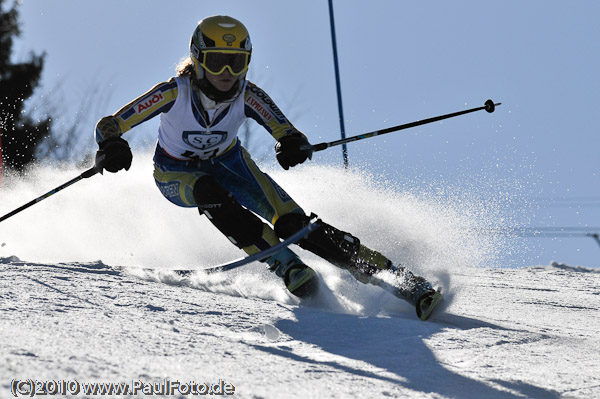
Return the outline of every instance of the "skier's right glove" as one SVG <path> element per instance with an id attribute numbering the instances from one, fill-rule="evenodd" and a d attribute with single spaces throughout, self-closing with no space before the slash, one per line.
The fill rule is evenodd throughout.
<path id="1" fill-rule="evenodd" d="M 114 173 L 122 169 L 129 170 L 132 162 L 132 153 L 127 141 L 119 137 L 111 137 L 99 143 L 99 149 L 96 153 L 95 166 L 102 173 L 103 168 L 109 172 Z"/>
<path id="2" fill-rule="evenodd" d="M 282 137 L 277 143 L 275 147 L 276 157 L 281 166 L 286 170 L 292 167 L 302 163 L 308 159 L 312 159 L 313 148 L 304 134 L 298 131 L 295 132 Z"/>

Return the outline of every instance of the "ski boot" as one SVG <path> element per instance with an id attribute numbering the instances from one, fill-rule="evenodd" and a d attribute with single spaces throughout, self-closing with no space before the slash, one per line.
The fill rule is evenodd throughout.
<path id="1" fill-rule="evenodd" d="M 299 259 L 297 255 L 287 248 L 286 248 L 267 259 L 268 268 L 284 280 L 286 287 L 290 293 L 301 298 L 313 296 L 318 292 L 318 279 L 313 269 L 307 266 Z"/>
<path id="2" fill-rule="evenodd" d="M 423 321 L 427 320 L 442 299 L 442 295 L 441 292 L 431 289 L 422 295 L 417 302 L 416 307 L 416 311 L 419 318 Z"/>
<path id="3" fill-rule="evenodd" d="M 394 294 L 398 298 L 402 299 L 415 306 L 417 315 L 423 321 L 427 320 L 442 298 L 442 294 L 434 289 L 432 285 L 423 277 L 417 276 L 403 266 L 395 265 L 384 256 L 361 245 L 361 249 L 353 261 L 355 267 L 349 268 L 350 271 L 357 280 L 364 283 L 369 283 L 383 288 Z M 388 283 L 376 276 L 376 273 L 382 270 L 386 270 L 390 271 L 394 274 L 397 281 L 394 285 Z"/>
<path id="4" fill-rule="evenodd" d="M 384 255 L 363 245 L 358 238 L 349 233 L 340 230 L 318 219 L 317 222 L 320 227 L 298 242 L 300 247 L 313 253 L 333 264 L 348 271 L 361 283 L 369 283 L 383 288 L 416 307 L 419 318 L 425 320 L 441 299 L 441 295 L 434 290 L 430 283 L 401 266 L 396 266 Z M 316 215 L 307 216 L 300 213 L 290 213 L 280 217 L 274 227 L 277 235 L 284 239 L 309 223 Z M 383 270 L 392 271 L 397 277 L 397 284 L 389 284 L 376 275 Z"/>
<path id="5" fill-rule="evenodd" d="M 442 298 L 441 292 L 435 290 L 429 282 L 422 277 L 414 275 L 412 272 L 403 267 L 392 264 L 389 270 L 394 272 L 399 279 L 399 285 L 395 290 L 394 294 L 415 306 L 417 315 L 423 321 L 427 320 Z"/>

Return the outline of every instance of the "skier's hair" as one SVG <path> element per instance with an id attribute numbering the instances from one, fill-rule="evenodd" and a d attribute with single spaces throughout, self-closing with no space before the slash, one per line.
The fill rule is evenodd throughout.
<path id="1" fill-rule="evenodd" d="M 195 72 L 193 63 L 190 56 L 184 58 L 180 61 L 176 67 L 177 76 L 186 76 L 195 77 Z"/>

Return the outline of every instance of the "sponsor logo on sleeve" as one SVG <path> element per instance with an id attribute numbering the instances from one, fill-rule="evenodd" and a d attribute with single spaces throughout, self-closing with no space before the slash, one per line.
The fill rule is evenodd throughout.
<path id="1" fill-rule="evenodd" d="M 146 98 L 135 105 L 134 107 L 137 114 L 140 114 L 151 108 L 155 105 L 165 99 L 161 91 L 151 96 Z"/>
<path id="2" fill-rule="evenodd" d="M 258 112 L 265 121 L 270 121 L 272 117 L 276 117 L 279 122 L 282 123 L 286 122 L 285 117 L 279 108 L 275 104 L 267 94 L 256 86 L 250 86 L 249 89 L 251 93 L 253 93 L 256 98 L 253 98 L 253 96 L 248 96 L 245 100 L 247 104 Z"/>
<path id="3" fill-rule="evenodd" d="M 270 112 L 262 106 L 260 102 L 259 102 L 254 98 L 250 96 L 246 99 L 246 103 L 258 113 L 264 120 L 268 122 L 272 119 L 272 116 Z"/>

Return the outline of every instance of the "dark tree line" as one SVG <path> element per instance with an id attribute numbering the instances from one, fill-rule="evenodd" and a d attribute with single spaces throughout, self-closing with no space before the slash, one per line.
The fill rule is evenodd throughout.
<path id="1" fill-rule="evenodd" d="M 27 62 L 11 63 L 11 57 L 14 39 L 20 35 L 20 29 L 18 19 L 17 2 L 5 10 L 6 0 L 0 0 L 0 136 L 3 162 L 5 169 L 21 172 L 31 163 L 35 160 L 35 153 L 37 145 L 49 134 L 51 126 L 51 117 L 36 121 L 24 112 L 25 101 L 31 96 L 39 83 L 44 63 L 45 54 L 38 55 L 32 54 Z"/>

